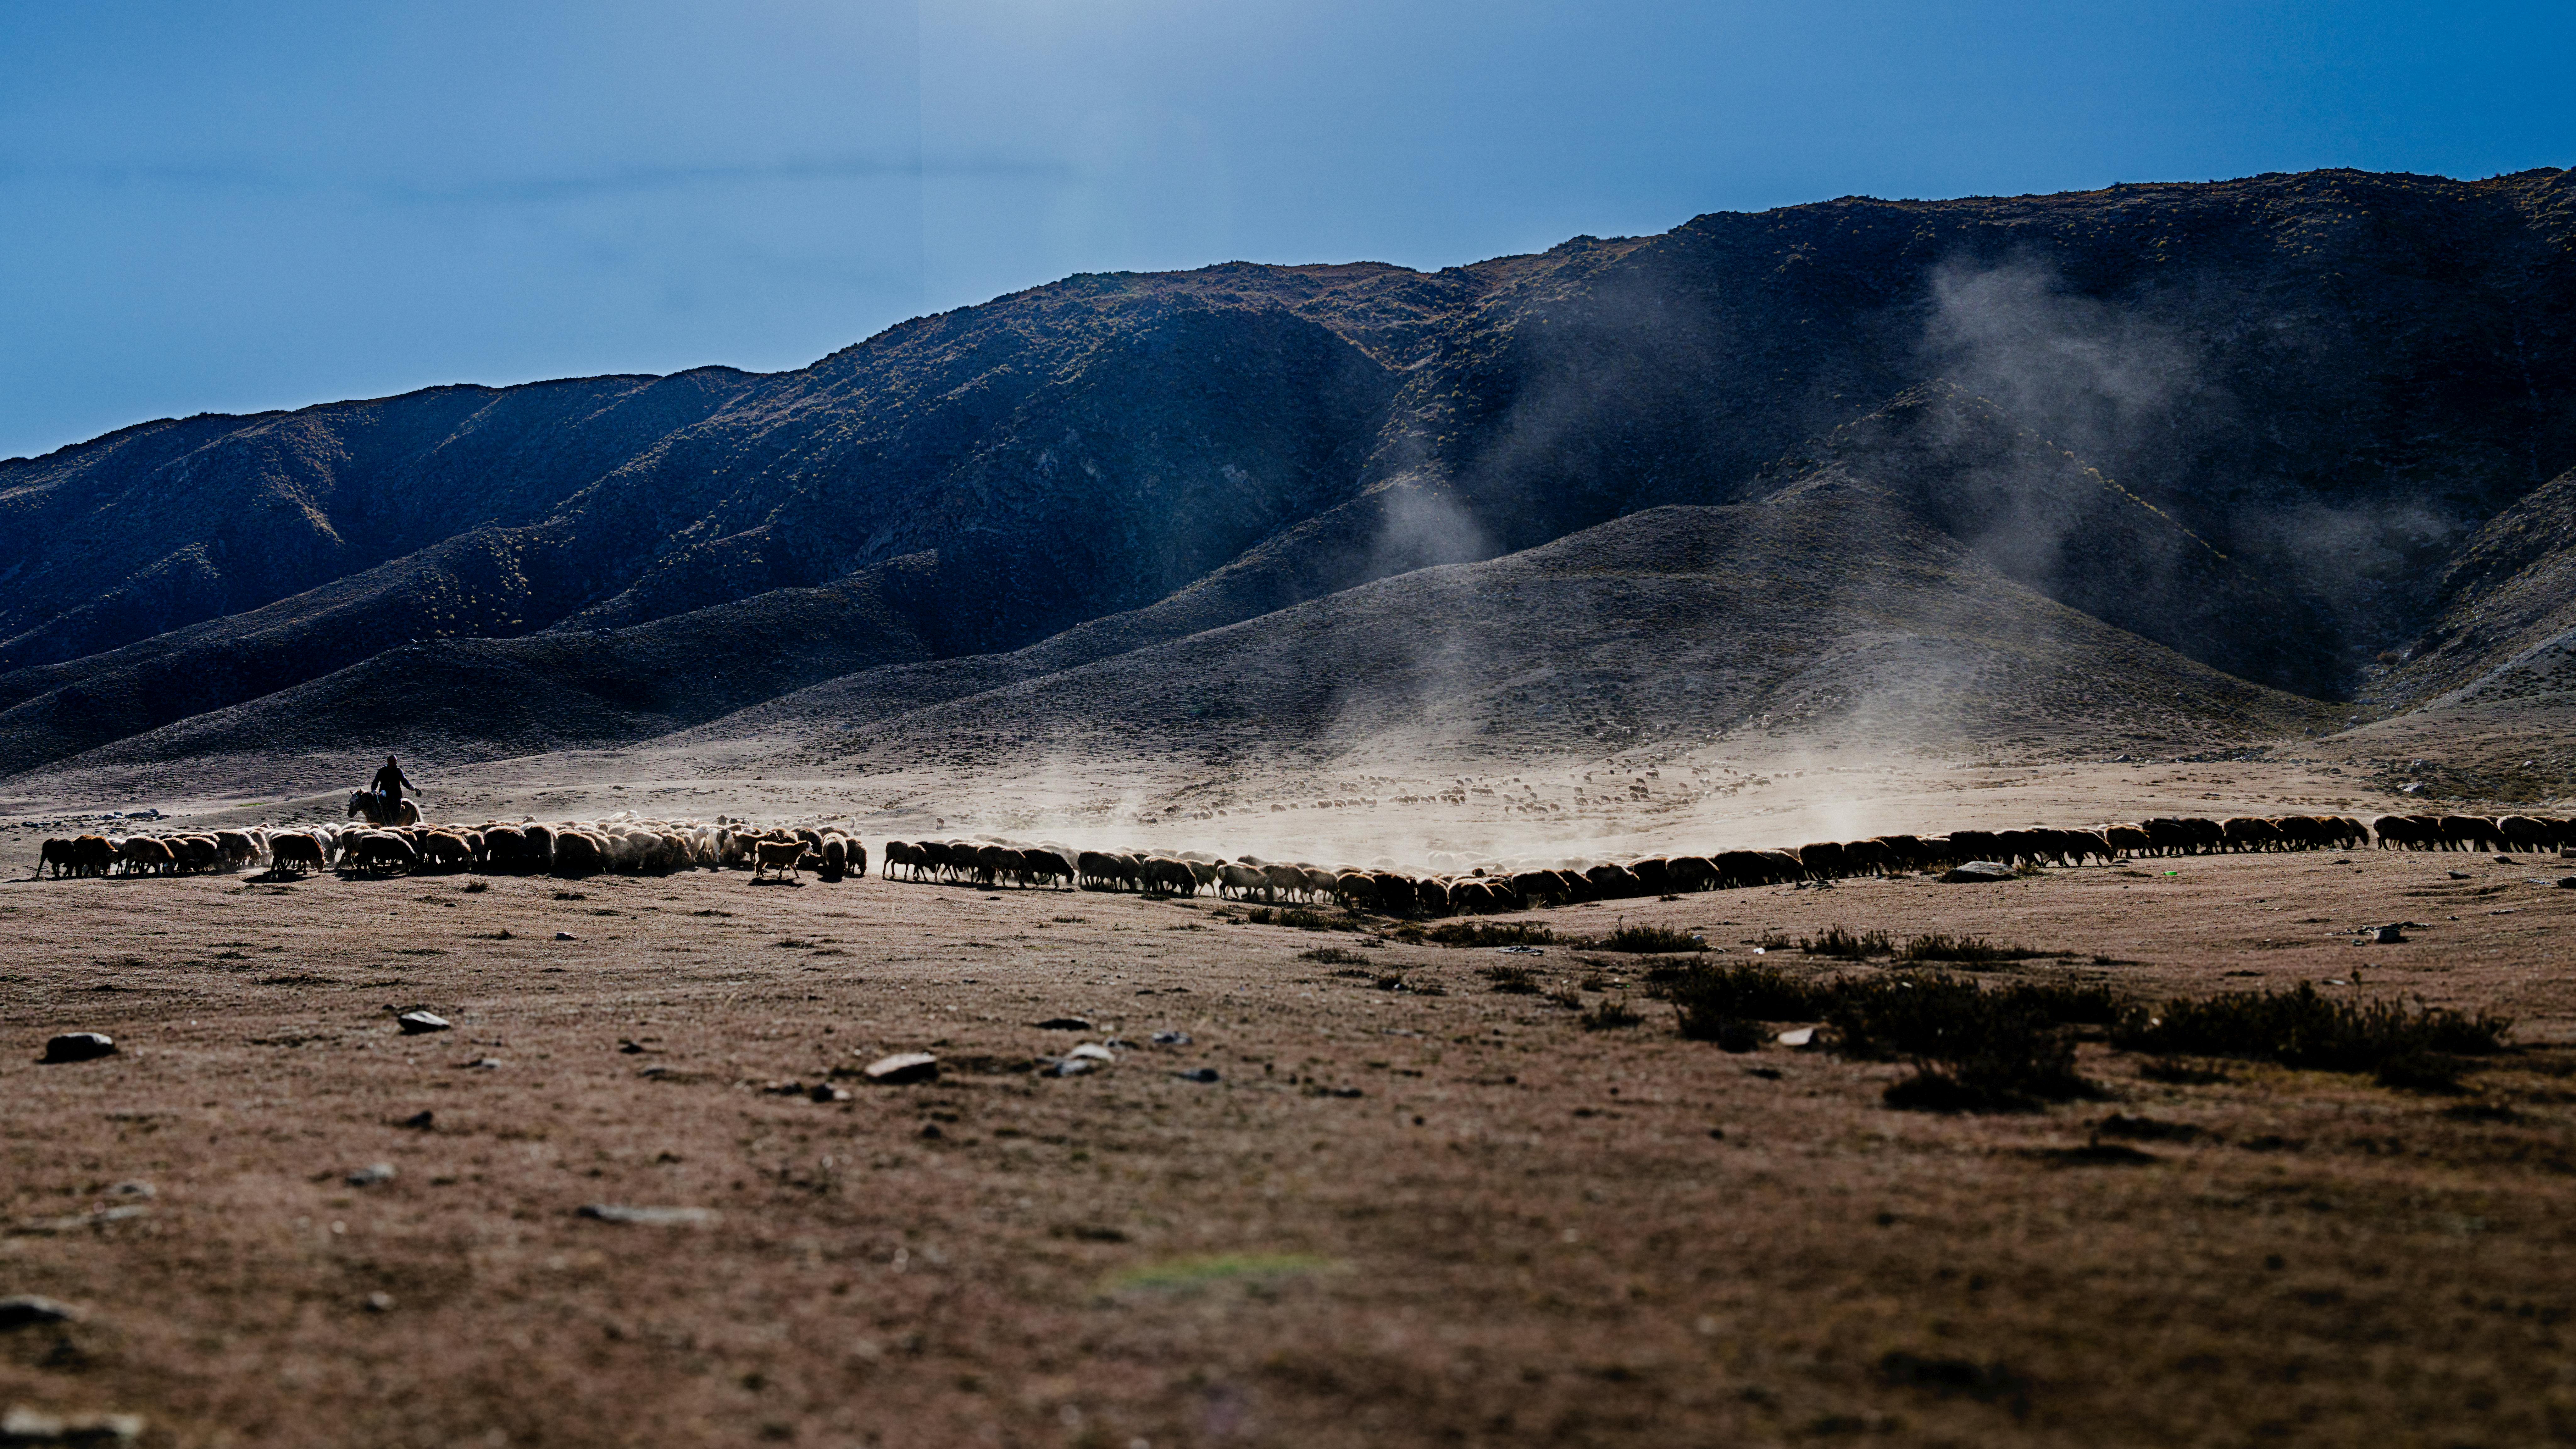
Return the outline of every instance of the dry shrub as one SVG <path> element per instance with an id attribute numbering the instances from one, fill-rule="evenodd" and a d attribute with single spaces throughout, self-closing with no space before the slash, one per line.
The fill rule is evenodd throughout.
<path id="1" fill-rule="evenodd" d="M 2018 961 L 2059 955 L 2064 953 L 2039 950 L 2018 945 L 1999 945 L 1977 936 L 1953 936 L 1943 932 L 1910 938 L 1895 954 L 1898 960 L 1909 962 L 1943 962 L 1968 966 Z"/>
<path id="2" fill-rule="evenodd" d="M 2298 1069 L 2375 1074 L 2392 1085 L 2422 1089 L 2446 1089 L 2460 1070 L 2453 1058 L 2493 1054 L 2512 1025 L 2510 1018 L 2387 1000 L 2339 1001 L 2324 996 L 2311 983 L 2290 990 L 2229 992 L 2198 1000 L 2178 998 L 2153 1007 L 2132 1007 L 2113 1026 L 2112 1041 L 2123 1049 L 2167 1056 L 2215 1057 L 2267 1061 Z"/>
<path id="3" fill-rule="evenodd" d="M 1872 956 L 1892 955 L 1895 949 L 1889 934 L 1879 930 L 1856 933 L 1838 924 L 1830 927 L 1816 938 L 1800 938 L 1797 944 L 1799 951 L 1809 955 L 1819 955 L 1859 961 Z"/>
<path id="4" fill-rule="evenodd" d="M 1512 945 L 1545 945 L 1555 941 L 1554 933 L 1546 926 L 1527 923 L 1492 923 L 1453 921 L 1432 928 L 1423 936 L 1429 943 L 1447 946 L 1491 948 Z"/>
<path id="5" fill-rule="evenodd" d="M 1513 966 L 1496 966 L 1483 969 L 1481 973 L 1489 983 L 1492 991 L 1503 994 L 1534 995 L 1541 990 L 1536 978 L 1529 969 Z"/>
<path id="6" fill-rule="evenodd" d="M 1837 1052 L 1858 1058 L 1912 1061 L 1917 1074 L 1888 1088 L 1884 1099 L 1893 1107 L 1948 1111 L 2032 1110 L 2042 1103 L 2091 1095 L 2095 1089 L 2073 1071 L 2074 1043 L 2053 1018 L 2049 999 L 2021 992 L 1988 992 L 1972 980 L 1945 974 L 1905 972 L 1866 980 L 1838 979 L 1826 1017 Z"/>
<path id="7" fill-rule="evenodd" d="M 1622 925 L 1603 937 L 1585 944 L 1591 948 L 1637 954 L 1688 952 L 1705 952 L 1708 948 L 1704 938 L 1674 928 L 1655 926 L 1626 926 Z"/>

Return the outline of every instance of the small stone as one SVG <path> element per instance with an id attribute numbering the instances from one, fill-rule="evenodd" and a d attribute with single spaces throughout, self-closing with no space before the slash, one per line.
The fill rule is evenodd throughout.
<path id="1" fill-rule="evenodd" d="M 396 1019 L 398 1027 L 405 1034 L 423 1034 L 451 1030 L 451 1022 L 423 1009 L 400 1014 Z"/>
<path id="2" fill-rule="evenodd" d="M 1939 879 L 1946 883 L 1962 883 L 1987 882 L 2013 879 L 2015 874 L 2012 866 L 1999 862 L 1974 861 L 1964 863 L 1944 873 Z"/>
<path id="3" fill-rule="evenodd" d="M 564 931 L 557 931 L 554 936 L 554 940 L 569 942 L 577 939 L 572 933 Z"/>
<path id="4" fill-rule="evenodd" d="M 2391 924 L 2377 927 L 2374 932 L 2374 941 L 2378 944 L 2398 944 L 2406 941 L 2400 926 Z"/>
<path id="5" fill-rule="evenodd" d="M 434 1112 L 426 1109 L 398 1123 L 400 1127 L 422 1131 L 433 1130 Z"/>
<path id="6" fill-rule="evenodd" d="M 148 1200 L 157 1197 L 157 1191 L 151 1183 L 137 1180 L 116 1183 L 109 1190 L 110 1195 L 119 1197 L 136 1198 Z"/>
<path id="7" fill-rule="evenodd" d="M 1177 1030 L 1169 1030 L 1154 1033 L 1150 1039 L 1155 1046 L 1185 1046 L 1193 1044 L 1193 1039 L 1189 1033 Z"/>
<path id="8" fill-rule="evenodd" d="M 2560 877 L 2556 882 L 2558 888 L 2576 889 L 2576 876 Z"/>
<path id="9" fill-rule="evenodd" d="M 1181 1071 L 1173 1074 L 1181 1080 L 1202 1084 L 1212 1084 L 1220 1081 L 1220 1075 L 1215 1068 L 1203 1068 Z"/>
<path id="10" fill-rule="evenodd" d="M 2467 880 L 2472 878 L 2469 873 L 2457 871 L 2450 871 L 2446 873 L 2448 878 L 2454 880 Z"/>
<path id="11" fill-rule="evenodd" d="M 70 1305 L 37 1295 L 19 1295 L 0 1299 L 0 1331 L 50 1324 L 77 1321 L 82 1315 Z"/>
<path id="12" fill-rule="evenodd" d="M 364 1305 L 367 1311 L 380 1314 L 392 1311 L 395 1306 L 395 1302 L 390 1295 L 380 1291 L 370 1293 L 365 1300 Z"/>
<path id="13" fill-rule="evenodd" d="M 66 1063 L 93 1060 L 114 1054 L 117 1050 L 114 1040 L 106 1034 L 86 1031 L 57 1034 L 48 1040 L 42 1061 L 46 1063 Z"/>
<path id="14" fill-rule="evenodd" d="M 1070 1077 L 1085 1074 L 1096 1069 L 1099 1064 L 1095 1059 L 1079 1057 L 1069 1057 L 1050 1064 L 1046 1070 L 1049 1074 L 1059 1077 Z"/>
<path id="15" fill-rule="evenodd" d="M 1782 1032 L 1777 1035 L 1776 1039 L 1779 1044 L 1793 1048 L 1805 1048 L 1814 1043 L 1817 1028 L 1810 1026 Z"/>
<path id="16" fill-rule="evenodd" d="M 1035 1023 L 1035 1029 L 1046 1030 L 1077 1031 L 1087 1031 L 1093 1029 L 1094 1023 L 1087 1019 L 1073 1016 L 1060 1016 Z"/>
<path id="17" fill-rule="evenodd" d="M 577 1215 L 584 1218 L 613 1223 L 655 1226 L 694 1226 L 713 1222 L 717 1216 L 711 1209 L 692 1207 L 632 1206 L 611 1204 L 587 1204 L 577 1210 Z"/>
<path id="18" fill-rule="evenodd" d="M 390 1181 L 396 1177 L 398 1171 L 392 1164 L 379 1162 L 349 1173 L 345 1179 L 351 1187 L 366 1187 Z"/>
<path id="19" fill-rule="evenodd" d="M 934 1080 L 938 1074 L 938 1060 L 932 1053 L 912 1052 L 886 1056 L 868 1064 L 862 1074 L 873 1083 L 881 1085 L 901 1085 Z"/>
<path id="20" fill-rule="evenodd" d="M 498 1070 L 504 1065 L 498 1058 L 483 1057 L 458 1063 L 458 1069 L 475 1070 Z"/>
<path id="21" fill-rule="evenodd" d="M 53 1415 L 14 1405 L 0 1416 L 0 1445 L 91 1445 L 132 1442 L 142 1435 L 146 1422 L 141 1415 L 111 1413 L 79 1415 Z"/>
<path id="22" fill-rule="evenodd" d="M 827 1082 L 818 1082 L 806 1094 L 811 1101 L 818 1104 L 825 1104 L 852 1100 L 849 1093 L 833 1086 Z"/>
<path id="23" fill-rule="evenodd" d="M 918 1136 L 925 1140 L 940 1140 L 945 1134 L 938 1123 L 925 1123 L 919 1130 Z"/>
<path id="24" fill-rule="evenodd" d="M 1066 1053 L 1067 1059 L 1085 1059 L 1106 1063 L 1114 1063 L 1115 1057 L 1112 1051 L 1105 1045 L 1092 1043 L 1084 1043 L 1076 1046 Z"/>

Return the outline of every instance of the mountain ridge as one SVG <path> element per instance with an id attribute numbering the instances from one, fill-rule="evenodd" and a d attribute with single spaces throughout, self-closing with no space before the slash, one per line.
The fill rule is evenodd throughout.
<path id="1" fill-rule="evenodd" d="M 290 411 L 145 423 L 1 468 L 0 775 L 19 774 L 282 692 L 415 644 L 628 631 L 731 607 L 807 620 L 812 590 L 901 575 L 895 610 L 927 658 L 900 667 L 978 677 L 1167 643 L 1420 569 L 1504 558 L 1654 507 L 1752 503 L 1819 469 L 1874 487 L 2023 587 L 2225 672 L 2318 699 L 2425 700 L 2399 663 L 2443 627 L 2448 575 L 2483 530 L 2576 461 L 2576 181 L 2550 169 L 2474 181 L 2330 171 L 2013 198 L 1832 201 L 1762 213 L 1708 213 L 1656 236 L 1592 239 L 1427 273 L 1375 262 L 1084 275 L 896 325 L 795 371 L 609 375 L 493 389 L 464 384 Z M 817 685 L 783 664 L 773 699 Z"/>

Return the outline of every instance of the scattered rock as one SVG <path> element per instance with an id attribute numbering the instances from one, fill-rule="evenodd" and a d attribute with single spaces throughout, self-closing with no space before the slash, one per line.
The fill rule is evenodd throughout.
<path id="1" fill-rule="evenodd" d="M 933 1054 L 922 1052 L 889 1055 L 868 1064 L 862 1073 L 870 1082 L 881 1085 L 900 1085 L 933 1080 L 938 1076 L 938 1060 Z"/>
<path id="2" fill-rule="evenodd" d="M 553 937 L 557 941 L 569 942 L 577 939 L 572 933 L 558 930 Z"/>
<path id="3" fill-rule="evenodd" d="M 0 1331 L 67 1322 L 77 1321 L 82 1315 L 70 1305 L 37 1295 L 19 1295 L 0 1299 Z"/>
<path id="4" fill-rule="evenodd" d="M 2377 927 L 2374 932 L 2374 941 L 2378 944 L 2403 944 L 2406 940 L 2399 925 L 2392 924 Z"/>
<path id="5" fill-rule="evenodd" d="M 1811 1026 L 1780 1032 L 1775 1039 L 1779 1044 L 1793 1048 L 1807 1048 L 1814 1044 L 1818 1028 Z"/>
<path id="6" fill-rule="evenodd" d="M 806 1092 L 808 1099 L 818 1104 L 825 1104 L 852 1100 L 849 1093 L 833 1086 L 827 1082 L 819 1082 Z"/>
<path id="7" fill-rule="evenodd" d="M 1137 1049 L 1134 1043 L 1121 1038 L 1112 1037 L 1106 1039 L 1103 1044 L 1107 1048 L 1113 1051 L 1131 1051 Z"/>
<path id="8" fill-rule="evenodd" d="M 142 1435 L 146 1421 L 141 1415 L 109 1413 L 80 1415 L 53 1415 L 14 1405 L 0 1416 L 0 1445 L 90 1445 L 133 1442 Z"/>
<path id="9" fill-rule="evenodd" d="M 1087 1073 L 1096 1069 L 1099 1065 L 1098 1060 L 1082 1057 L 1069 1057 L 1050 1063 L 1043 1069 L 1046 1074 L 1062 1077 L 1071 1077 Z"/>
<path id="10" fill-rule="evenodd" d="M 2576 889 L 2576 876 L 2560 877 L 2556 883 L 2558 888 Z"/>
<path id="11" fill-rule="evenodd" d="M 1181 1080 L 1203 1084 L 1212 1084 L 1220 1081 L 1220 1075 L 1215 1068 L 1202 1067 L 1173 1074 Z"/>
<path id="12" fill-rule="evenodd" d="M 925 1140 L 938 1140 L 944 1137 L 944 1132 L 937 1122 L 923 1124 L 918 1133 L 919 1137 Z"/>
<path id="13" fill-rule="evenodd" d="M 434 1112 L 426 1109 L 401 1121 L 398 1126 L 409 1129 L 423 1131 L 433 1130 Z"/>
<path id="14" fill-rule="evenodd" d="M 365 1187 L 392 1181 L 397 1175 L 397 1170 L 392 1164 L 379 1162 L 349 1173 L 345 1179 L 351 1187 Z"/>
<path id="15" fill-rule="evenodd" d="M 1077 1031 L 1087 1031 L 1093 1029 L 1094 1023 L 1087 1019 L 1074 1016 L 1059 1016 L 1035 1023 L 1035 1029 L 1046 1030 Z"/>
<path id="16" fill-rule="evenodd" d="M 382 1314 L 392 1311 L 396 1303 L 389 1295 L 380 1291 L 370 1293 L 364 1301 L 365 1311 Z"/>
<path id="17" fill-rule="evenodd" d="M 2448 878 L 2454 880 L 2467 880 L 2472 878 L 2469 873 L 2457 871 L 2446 872 Z"/>
<path id="18" fill-rule="evenodd" d="M 1105 1045 L 1092 1043 L 1084 1043 L 1076 1046 L 1066 1053 L 1067 1059 L 1087 1059 L 1105 1063 L 1114 1063 L 1115 1059 L 1114 1053 Z"/>
<path id="19" fill-rule="evenodd" d="M 718 1215 L 711 1209 L 695 1207 L 634 1206 L 611 1204 L 587 1204 L 576 1210 L 580 1217 L 611 1223 L 660 1226 L 692 1226 L 712 1223 Z"/>
<path id="20" fill-rule="evenodd" d="M 424 1010 L 401 1013 L 395 1020 L 403 1034 L 424 1034 L 450 1030 L 452 1024 L 443 1018 Z"/>
<path id="21" fill-rule="evenodd" d="M 1942 882 L 1953 883 L 1988 882 L 2015 879 L 2015 874 L 2012 866 L 2000 862 L 1972 861 L 1956 866 L 1939 877 Z"/>
<path id="22" fill-rule="evenodd" d="M 66 1063 L 93 1060 L 114 1054 L 117 1050 L 114 1040 L 106 1034 L 87 1031 L 57 1034 L 48 1040 L 42 1061 L 46 1063 Z"/>
<path id="23" fill-rule="evenodd" d="M 498 1058 L 483 1057 L 458 1063 L 459 1069 L 476 1070 L 498 1070 L 504 1065 Z"/>
<path id="24" fill-rule="evenodd" d="M 1185 1046 L 1193 1044 L 1193 1039 L 1188 1032 L 1176 1030 L 1168 1030 L 1152 1034 L 1150 1040 L 1154 1046 Z"/>

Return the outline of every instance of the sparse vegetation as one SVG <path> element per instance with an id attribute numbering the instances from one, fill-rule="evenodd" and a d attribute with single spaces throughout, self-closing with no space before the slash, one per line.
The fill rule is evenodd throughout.
<path id="1" fill-rule="evenodd" d="M 1540 987 L 1534 974 L 1526 968 L 1514 966 L 1485 967 L 1480 973 L 1488 982 L 1492 991 L 1502 994 L 1538 994 Z"/>
<path id="2" fill-rule="evenodd" d="M 1621 925 L 1604 936 L 1580 943 L 1587 948 L 1637 954 L 1703 952 L 1708 949 L 1705 939 L 1692 933 L 1668 927 Z"/>
<path id="3" fill-rule="evenodd" d="M 1746 1021 L 1793 1021 L 1821 1019 L 1830 992 L 1813 983 L 1801 981 L 1776 968 L 1749 964 L 1735 964 L 1692 971 L 1660 990 L 1675 1006 L 1681 1036 L 1697 1040 L 1721 1041 L 1731 1024 Z"/>
<path id="4" fill-rule="evenodd" d="M 1830 927 L 1814 939 L 1802 938 L 1797 942 L 1798 949 L 1805 954 L 1827 956 L 1853 960 L 1863 960 L 1869 957 L 1891 955 L 1896 950 L 1888 933 L 1880 929 L 1856 933 L 1839 924 Z"/>
<path id="5" fill-rule="evenodd" d="M 1326 946 L 1300 952 L 1297 959 L 1322 964 L 1358 964 L 1364 959 L 1356 953 L 1338 946 Z"/>
<path id="6" fill-rule="evenodd" d="M 2233 992 L 2202 999 L 2177 998 L 2152 1007 L 2133 1007 L 2113 1026 L 2112 1041 L 2123 1049 L 2157 1054 L 2269 1061 L 2299 1069 L 2376 1074 L 2396 1086 L 2448 1084 L 2459 1069 L 2446 1060 L 2500 1051 L 2510 1018 L 2383 1000 L 2358 1002 L 2329 999 L 2308 982 L 2290 990 Z"/>
<path id="7" fill-rule="evenodd" d="M 1359 932 L 1369 929 L 1362 921 L 1339 917 L 1328 917 L 1312 911 L 1290 907 L 1260 907 L 1248 911 L 1244 920 L 1253 925 L 1275 925 L 1294 929 Z M 1069 923 L 1081 918 L 1066 918 Z"/>
<path id="8" fill-rule="evenodd" d="M 1486 948 L 1515 945 L 1543 945 L 1552 943 L 1557 939 L 1549 927 L 1527 923 L 1491 923 L 1471 921 L 1451 921 L 1432 928 L 1422 938 L 1435 945 Z"/>
<path id="9" fill-rule="evenodd" d="M 1853 1057 L 1912 1061 L 1916 1074 L 1891 1086 L 1883 1096 L 1890 1107 L 1945 1111 L 2027 1110 L 2044 1102 L 2088 1096 L 2095 1090 L 2073 1070 L 2074 1044 L 2053 1016 L 2049 999 L 2020 991 L 1989 992 L 1970 979 L 1938 973 L 1903 972 L 1862 981 L 1840 980 L 1826 1016 L 1837 1052 Z"/>
<path id="10" fill-rule="evenodd" d="M 1586 1031 L 1597 1031 L 1632 1028 L 1640 1024 L 1643 1018 L 1622 999 L 1611 997 L 1604 999 L 1581 1015 L 1580 1024 Z"/>
<path id="11" fill-rule="evenodd" d="M 1909 963 L 1953 963 L 1969 967 L 2057 956 L 2065 953 L 2040 950 L 2020 945 L 1994 943 L 1981 936 L 1933 933 L 1910 938 L 1894 953 L 1897 960 Z"/>
<path id="12" fill-rule="evenodd" d="M 489 890 L 489 882 L 479 879 L 468 882 L 463 888 L 464 893 L 472 894 L 485 892 Z"/>

